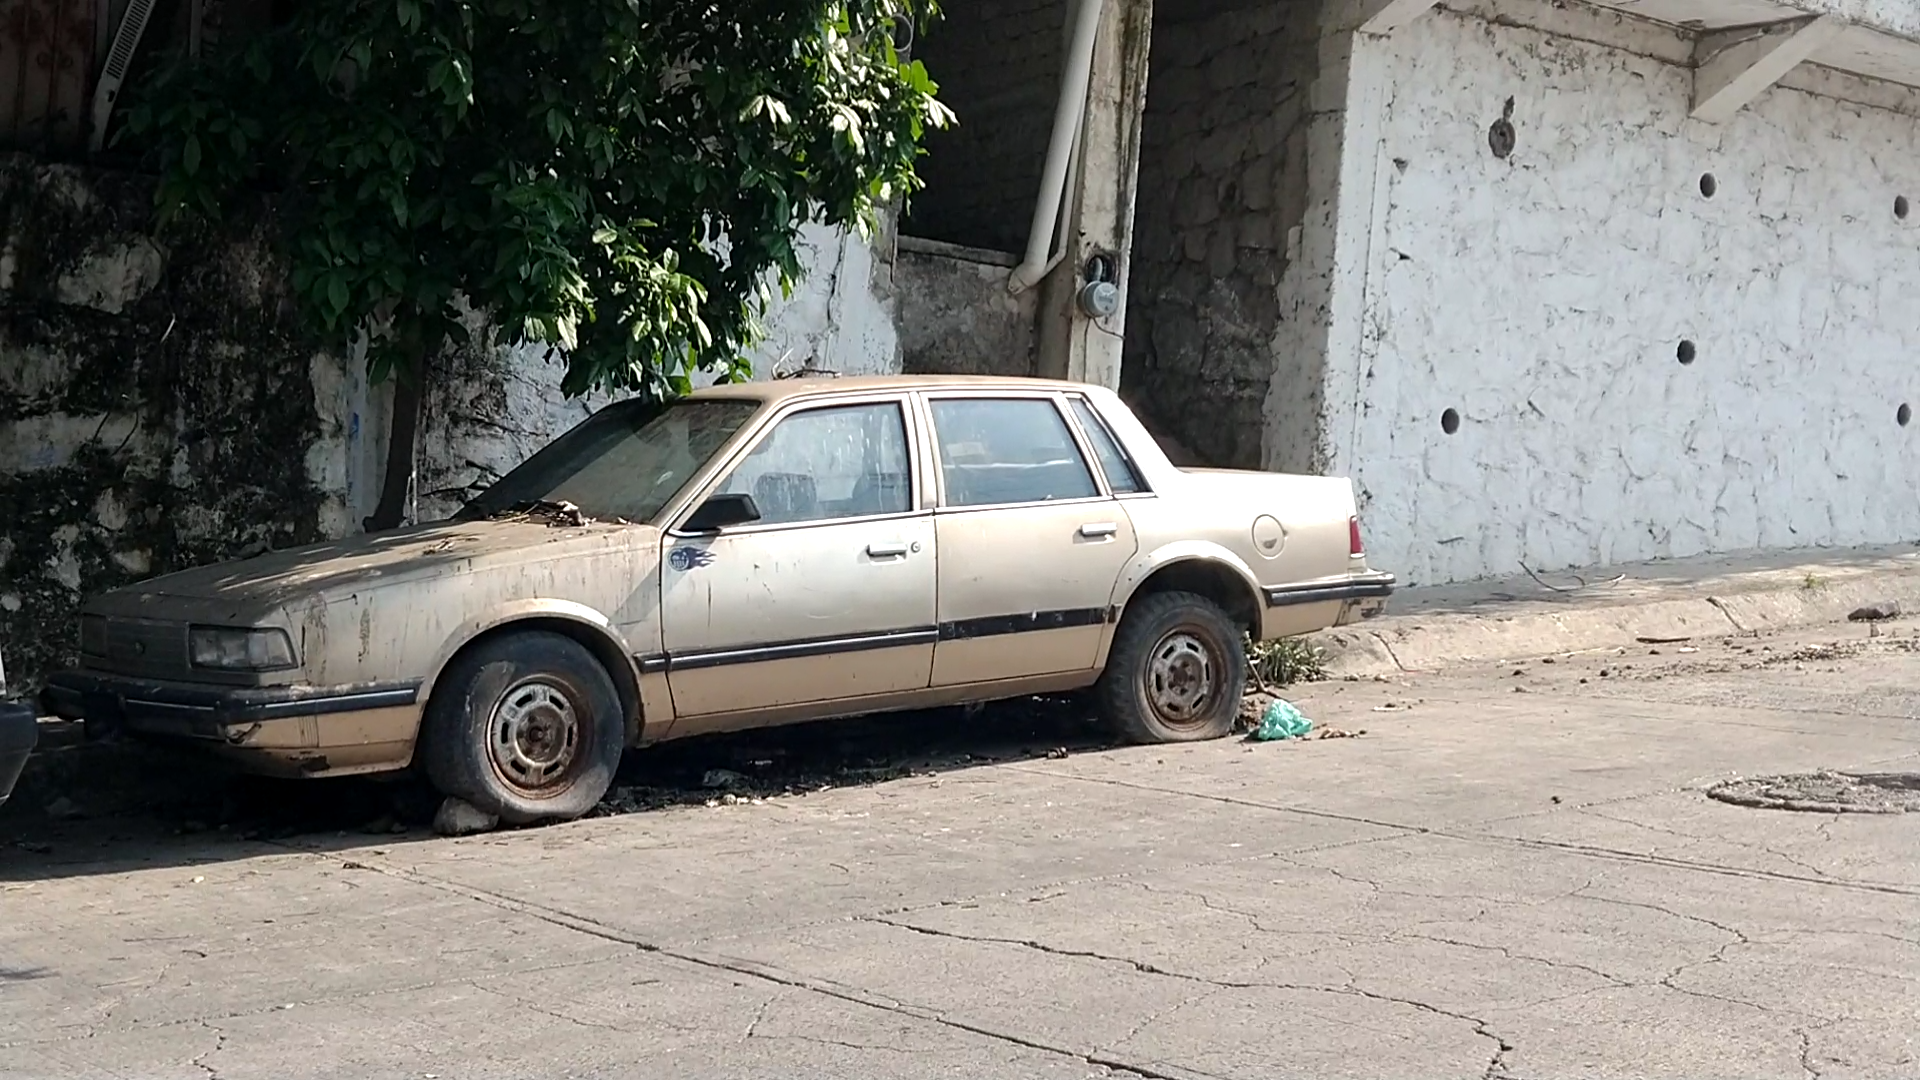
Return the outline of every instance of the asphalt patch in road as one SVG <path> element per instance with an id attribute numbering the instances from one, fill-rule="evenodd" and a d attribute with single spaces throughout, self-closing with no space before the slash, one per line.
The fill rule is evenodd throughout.
<path id="1" fill-rule="evenodd" d="M 1810 773 L 1734 779 L 1715 786 L 1707 791 L 1709 797 L 1728 804 L 1752 808 L 1824 813 L 1898 814 L 1920 810 L 1920 773 L 1848 773 L 1824 770 Z"/>

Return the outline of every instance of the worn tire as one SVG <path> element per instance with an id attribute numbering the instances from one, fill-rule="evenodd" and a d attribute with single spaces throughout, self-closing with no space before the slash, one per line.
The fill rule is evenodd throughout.
<path id="1" fill-rule="evenodd" d="M 1102 716 L 1122 740 L 1134 743 L 1190 742 L 1221 738 L 1232 732 L 1247 680 L 1247 659 L 1240 629 L 1216 602 L 1187 592 L 1160 592 L 1134 600 L 1125 611 L 1096 690 Z"/>
<path id="2" fill-rule="evenodd" d="M 605 668 L 588 649 L 568 637 L 547 631 L 525 631 L 489 639 L 458 655 L 441 677 L 426 712 L 423 736 L 425 770 L 435 787 L 511 824 L 574 819 L 593 809 L 611 785 L 625 746 L 626 725 L 617 689 Z"/>

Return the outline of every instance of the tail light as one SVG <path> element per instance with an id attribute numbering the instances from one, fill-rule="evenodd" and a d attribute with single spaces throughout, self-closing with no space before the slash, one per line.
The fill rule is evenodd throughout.
<path id="1" fill-rule="evenodd" d="M 1364 551 L 1359 520 L 1357 515 L 1349 518 L 1350 550 L 1350 556 L 1357 557 L 1363 555 Z"/>

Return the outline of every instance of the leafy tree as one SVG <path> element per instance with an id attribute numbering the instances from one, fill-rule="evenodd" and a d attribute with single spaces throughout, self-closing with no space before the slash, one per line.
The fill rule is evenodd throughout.
<path id="1" fill-rule="evenodd" d="M 124 133 L 149 152 L 161 176 L 157 197 L 162 221 L 185 213 L 218 217 L 241 188 L 280 192 L 294 291 L 317 329 L 344 344 L 365 332 L 372 379 L 398 378 L 384 490 L 369 529 L 400 523 L 428 358 L 469 337 L 462 307 L 478 313 L 503 343 L 536 342 L 564 352 L 569 396 L 597 388 L 664 395 L 685 392 L 696 369 L 740 379 L 774 285 L 787 294 L 801 273 L 795 239 L 809 220 L 871 231 L 884 207 L 918 187 L 914 167 L 925 128 L 949 120 L 922 65 L 902 59 L 895 41 L 933 14 L 934 0 L 307 0 L 284 24 L 219 60 L 173 62 L 157 70 L 127 113 Z"/>

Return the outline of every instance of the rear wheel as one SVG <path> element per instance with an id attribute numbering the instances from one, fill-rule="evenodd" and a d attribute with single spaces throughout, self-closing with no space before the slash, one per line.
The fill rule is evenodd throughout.
<path id="1" fill-rule="evenodd" d="M 1097 689 L 1102 715 L 1122 739 L 1140 744 L 1197 741 L 1223 737 L 1232 731 L 1247 678 L 1247 661 L 1239 630 L 1220 606 L 1200 595 L 1184 592 L 1153 593 L 1128 605 Z"/>
<path id="2" fill-rule="evenodd" d="M 442 794 L 457 797 L 509 823 L 575 819 L 595 807 L 611 784 L 624 747 L 625 727 L 617 690 L 603 666 L 584 646 L 560 634 L 530 630 L 485 641 L 457 657 L 444 674 L 424 718 L 426 773 Z"/>

